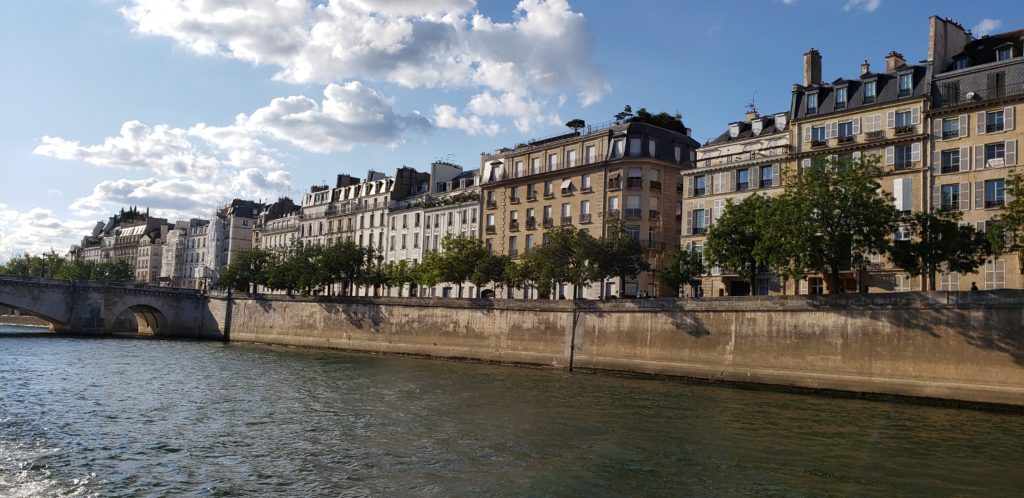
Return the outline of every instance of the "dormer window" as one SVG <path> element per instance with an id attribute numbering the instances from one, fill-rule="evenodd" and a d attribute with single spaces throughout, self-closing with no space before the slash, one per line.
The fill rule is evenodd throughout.
<path id="1" fill-rule="evenodd" d="M 806 114 L 816 114 L 818 107 L 818 93 L 807 93 L 806 110 Z"/>
<path id="2" fill-rule="evenodd" d="M 877 82 L 874 80 L 864 82 L 863 93 L 863 102 L 866 104 L 873 103 L 876 101 L 877 91 Z"/>
<path id="3" fill-rule="evenodd" d="M 739 124 L 737 123 L 732 123 L 729 127 L 729 134 L 731 138 L 737 138 L 739 134 Z"/>
<path id="4" fill-rule="evenodd" d="M 903 97 L 910 96 L 912 92 L 912 73 L 903 73 L 899 75 L 898 97 Z"/>
<path id="5" fill-rule="evenodd" d="M 960 56 L 954 59 L 953 64 L 954 62 L 954 70 L 958 70 L 968 68 L 969 64 L 967 57 Z"/>
<path id="6" fill-rule="evenodd" d="M 1000 47 L 996 49 L 996 61 L 1009 60 L 1012 56 L 1012 46 L 1007 45 L 1007 46 Z"/>
<path id="7" fill-rule="evenodd" d="M 762 119 L 756 119 L 751 122 L 751 128 L 754 135 L 759 135 L 763 128 L 763 123 Z"/>
<path id="8" fill-rule="evenodd" d="M 847 93 L 848 89 L 844 86 L 836 89 L 835 96 L 835 109 L 845 109 L 847 105 Z"/>

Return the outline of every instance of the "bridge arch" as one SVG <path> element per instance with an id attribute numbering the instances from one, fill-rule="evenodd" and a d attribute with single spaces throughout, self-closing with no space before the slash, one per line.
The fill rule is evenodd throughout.
<path id="1" fill-rule="evenodd" d="M 10 308 L 19 312 L 24 315 L 39 318 L 49 323 L 48 329 L 52 332 L 64 332 L 67 328 L 67 324 L 58 319 L 39 312 L 35 310 L 25 308 L 17 305 L 2 301 L 0 301 L 0 307 Z"/>
<path id="2" fill-rule="evenodd" d="M 161 310 L 154 306 L 147 304 L 134 304 L 126 307 L 118 313 L 113 316 L 116 318 L 129 313 L 133 317 L 137 326 L 137 331 L 139 335 L 159 335 L 168 333 L 169 330 L 167 317 Z"/>

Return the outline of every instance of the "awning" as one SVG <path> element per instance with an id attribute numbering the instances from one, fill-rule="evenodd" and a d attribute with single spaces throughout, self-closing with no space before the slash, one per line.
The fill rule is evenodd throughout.
<path id="1" fill-rule="evenodd" d="M 572 187 L 572 183 L 570 179 L 564 179 L 561 185 L 561 189 L 565 190 L 567 189 L 571 189 Z"/>
<path id="2" fill-rule="evenodd" d="M 609 174 L 609 179 L 612 179 L 620 177 L 621 173 L 622 172 L 617 171 Z"/>

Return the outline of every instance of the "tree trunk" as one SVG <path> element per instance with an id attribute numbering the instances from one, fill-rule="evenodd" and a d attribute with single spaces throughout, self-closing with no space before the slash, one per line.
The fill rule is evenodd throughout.
<path id="1" fill-rule="evenodd" d="M 838 269 L 838 265 L 833 267 L 830 273 L 831 287 L 829 290 L 829 294 L 838 294 L 842 293 L 840 282 L 840 273 Z"/>

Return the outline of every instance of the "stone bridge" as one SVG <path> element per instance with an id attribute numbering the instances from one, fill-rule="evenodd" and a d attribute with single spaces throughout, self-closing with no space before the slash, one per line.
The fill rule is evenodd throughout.
<path id="1" fill-rule="evenodd" d="M 204 323 L 209 313 L 205 297 L 195 290 L 162 288 L 135 284 L 105 284 L 93 281 L 74 281 L 0 276 L 0 304 L 46 320 L 54 332 L 93 334 L 109 333 L 126 326 L 135 328 L 139 334 L 203 338 Z"/>

